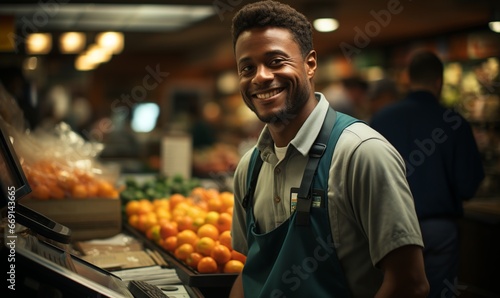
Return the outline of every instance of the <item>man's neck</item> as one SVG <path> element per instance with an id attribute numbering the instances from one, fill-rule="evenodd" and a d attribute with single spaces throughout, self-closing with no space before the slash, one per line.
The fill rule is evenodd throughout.
<path id="1" fill-rule="evenodd" d="M 300 112 L 294 118 L 287 119 L 283 122 L 278 122 L 270 123 L 267 125 L 274 142 L 276 146 L 281 147 L 285 147 L 293 140 L 303 124 L 307 119 L 318 103 L 318 101 L 313 94 L 313 99 L 308 100 Z"/>
<path id="2" fill-rule="evenodd" d="M 437 98 L 439 98 L 440 94 L 440 90 L 438 90 L 438 88 L 431 86 L 420 84 L 411 84 L 409 88 L 410 91 L 413 92 L 420 91 L 424 91 L 428 92 L 432 94 Z"/>

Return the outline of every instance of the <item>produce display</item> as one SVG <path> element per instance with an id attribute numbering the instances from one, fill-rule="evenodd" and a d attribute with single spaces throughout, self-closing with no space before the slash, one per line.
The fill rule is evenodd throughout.
<path id="1" fill-rule="evenodd" d="M 208 189 L 200 187 L 195 187 L 186 195 L 176 193 L 164 198 L 130 200 L 125 205 L 125 211 L 129 225 L 142 233 L 149 239 L 157 244 L 170 254 L 194 270 L 202 274 L 217 273 L 238 273 L 242 270 L 246 260 L 246 256 L 232 249 L 230 232 L 234 199 L 233 193 L 227 192 L 220 192 L 215 189 Z"/>

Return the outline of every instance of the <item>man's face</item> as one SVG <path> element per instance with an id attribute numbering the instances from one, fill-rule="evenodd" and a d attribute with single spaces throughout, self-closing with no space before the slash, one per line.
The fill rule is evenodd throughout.
<path id="1" fill-rule="evenodd" d="M 284 28 L 266 27 L 264 28 L 257 28 L 242 32 L 238 38 L 235 47 L 235 52 L 240 83 L 240 90 L 243 98 L 248 107 L 257 115 L 260 120 L 266 123 L 274 123 L 289 120 L 298 115 L 306 102 L 313 95 L 311 83 L 316 67 L 316 56 L 314 50 L 303 59 L 299 46 L 295 41 L 290 31 Z"/>

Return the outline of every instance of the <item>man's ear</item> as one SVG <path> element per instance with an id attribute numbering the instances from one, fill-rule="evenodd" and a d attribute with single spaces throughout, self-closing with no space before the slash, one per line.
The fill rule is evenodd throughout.
<path id="1" fill-rule="evenodd" d="M 309 79 L 311 79 L 314 77 L 316 69 L 317 69 L 317 54 L 315 50 L 311 50 L 308 54 L 305 59 L 306 67 L 306 71 Z"/>

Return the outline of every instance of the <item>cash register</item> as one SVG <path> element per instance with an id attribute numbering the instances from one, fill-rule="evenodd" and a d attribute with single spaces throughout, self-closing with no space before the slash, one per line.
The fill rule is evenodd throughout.
<path id="1" fill-rule="evenodd" d="M 67 227 L 56 222 L 33 210 L 23 206 L 20 200 L 31 192 L 30 186 L 25 176 L 11 140 L 5 127 L 0 124 L 0 175 L 1 225 L 3 233 L 4 242 L 1 248 L 2 264 L 6 264 L 2 271 L 7 274 L 1 279 L 5 284 L 2 288 L 2 292 L 9 293 L 8 297 L 129 297 L 133 298 L 142 297 L 168 297 L 160 288 L 139 280 L 125 280 L 72 254 L 69 249 L 71 237 L 71 230 Z"/>

